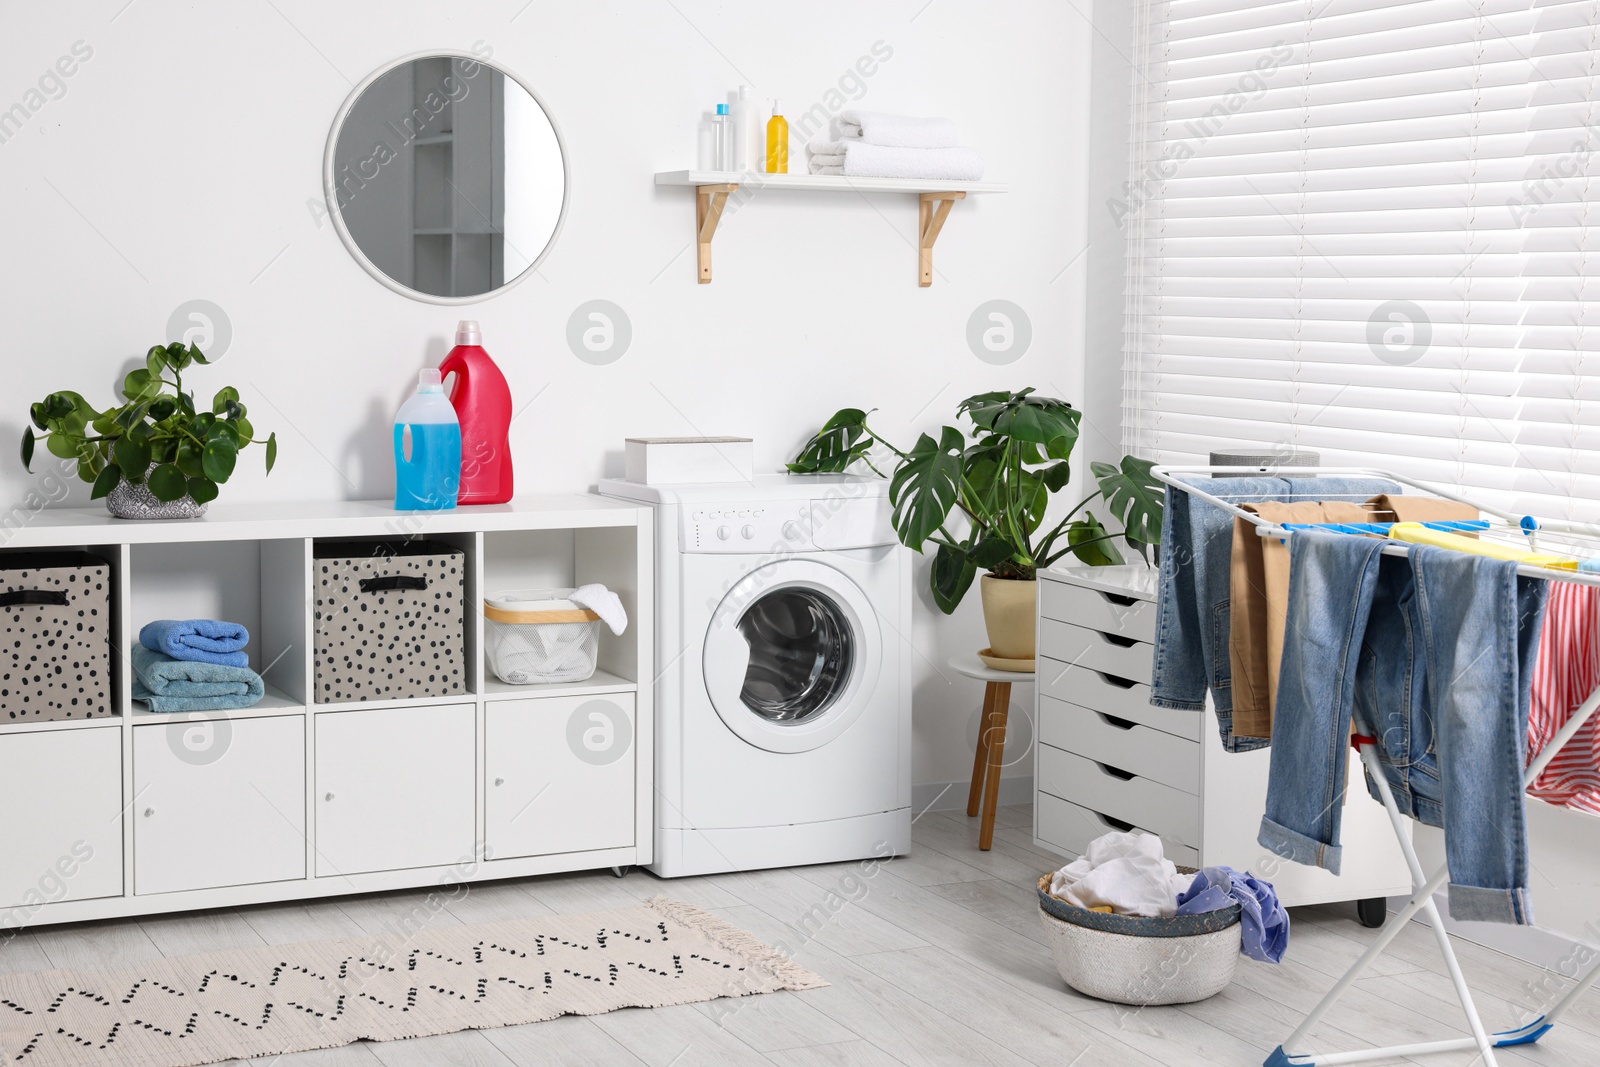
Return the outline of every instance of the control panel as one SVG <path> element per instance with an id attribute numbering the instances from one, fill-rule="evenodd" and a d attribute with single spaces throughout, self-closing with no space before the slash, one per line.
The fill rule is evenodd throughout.
<path id="1" fill-rule="evenodd" d="M 806 550 L 811 546 L 810 505 L 805 499 L 779 502 L 701 504 L 681 507 L 681 551 L 757 554 Z"/>

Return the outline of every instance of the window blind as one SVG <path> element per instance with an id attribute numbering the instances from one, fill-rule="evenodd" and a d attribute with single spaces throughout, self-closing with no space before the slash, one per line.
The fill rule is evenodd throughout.
<path id="1" fill-rule="evenodd" d="M 1600 522 L 1600 129 L 1600 0 L 1324 0 L 1240 5 L 1230 0 L 1147 2 L 1136 47 L 1130 182 L 1110 208 L 1125 219 L 1128 261 L 1124 372 L 1125 446 L 1164 461 L 1201 461 L 1213 449 L 1319 450 L 1325 464 L 1383 466 L 1476 493 L 1495 503 L 1540 514 Z"/>

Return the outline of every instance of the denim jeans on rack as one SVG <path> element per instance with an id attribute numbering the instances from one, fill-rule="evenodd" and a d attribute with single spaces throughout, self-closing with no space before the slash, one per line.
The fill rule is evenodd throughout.
<path id="1" fill-rule="evenodd" d="M 1516 564 L 1429 546 L 1413 546 L 1408 557 L 1382 556 L 1383 540 L 1301 531 L 1291 541 L 1290 604 L 1279 688 L 1268 794 L 1259 842 L 1280 856 L 1340 872 L 1340 828 L 1351 717 L 1376 739 L 1380 767 L 1402 813 L 1444 829 L 1452 916 L 1456 919 L 1531 924 L 1522 779 L 1532 666 L 1543 616 L 1545 581 L 1517 577 Z"/>
<path id="2" fill-rule="evenodd" d="M 1231 753 L 1269 746 L 1270 739 L 1237 737 L 1233 734 L 1230 654 L 1230 567 L 1234 516 L 1175 487 L 1167 486 L 1163 516 L 1156 634 L 1150 703 L 1180 710 L 1203 710 L 1209 688 L 1224 749 Z M 1339 477 L 1249 477 L 1209 478 L 1197 475 L 1188 481 L 1229 502 L 1255 500 L 1290 501 L 1364 497 L 1400 491 L 1396 484 L 1386 479 Z"/>

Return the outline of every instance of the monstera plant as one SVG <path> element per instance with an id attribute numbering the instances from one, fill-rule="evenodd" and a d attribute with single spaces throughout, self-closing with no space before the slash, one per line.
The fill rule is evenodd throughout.
<path id="1" fill-rule="evenodd" d="M 960 402 L 956 412 L 970 423 L 970 429 L 946 425 L 935 436 L 924 432 L 909 450 L 903 450 L 876 432 L 868 422 L 869 412 L 854 408 L 838 411 L 805 445 L 788 468 L 793 473 L 846 472 L 860 465 L 878 473 L 884 455 L 893 459 L 890 493 L 893 523 L 901 542 L 919 552 L 934 545 L 930 584 L 934 602 L 946 614 L 954 611 L 980 571 L 993 660 L 1032 661 L 1036 571 L 1070 554 L 1093 566 L 1125 562 L 1117 541 L 1143 556 L 1159 542 L 1164 488 L 1151 474 L 1152 463 L 1125 455 L 1119 464 L 1091 463 L 1098 488 L 1051 525 L 1044 525 L 1049 502 L 1071 480 L 1070 459 L 1078 438 L 1081 412 L 1062 400 L 1036 395 L 1032 388 L 979 394 Z M 1107 516 L 1122 526 L 1110 531 L 1089 507 L 1102 499 Z"/>
<path id="2" fill-rule="evenodd" d="M 30 470 L 37 442 L 42 439 L 50 454 L 75 465 L 79 478 L 93 485 L 92 499 L 108 498 L 109 510 L 125 517 L 176 517 L 201 513 L 233 473 L 239 452 L 250 444 L 264 444 L 266 470 L 270 473 L 278 452 L 274 433 L 259 441 L 236 388 L 219 389 L 207 408 L 198 407 L 193 392 L 184 390 L 184 372 L 194 365 L 209 363 L 198 346 L 175 343 L 149 348 L 144 365 L 125 376 L 122 404 L 100 411 L 77 392 L 58 391 L 31 406 L 31 426 L 25 430 L 21 446 L 22 461 Z"/>

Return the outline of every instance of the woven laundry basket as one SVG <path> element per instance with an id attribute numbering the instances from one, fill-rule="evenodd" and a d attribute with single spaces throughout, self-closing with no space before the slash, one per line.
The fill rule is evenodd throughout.
<path id="1" fill-rule="evenodd" d="M 1049 894 L 1050 873 L 1038 880 L 1040 914 L 1059 972 L 1066 983 L 1080 993 L 1111 1002 L 1143 1006 L 1189 1003 L 1212 997 L 1231 982 L 1241 949 L 1240 905 L 1196 915 L 1167 918 L 1117 915 L 1081 909 Z M 1180 867 L 1179 872 L 1190 873 L 1192 869 Z"/>

